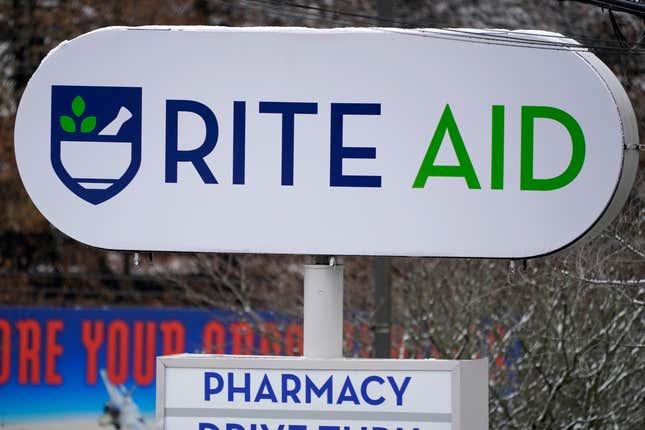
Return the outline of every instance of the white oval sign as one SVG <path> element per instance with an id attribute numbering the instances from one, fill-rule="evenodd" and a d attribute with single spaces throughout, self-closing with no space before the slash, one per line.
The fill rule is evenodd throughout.
<path id="1" fill-rule="evenodd" d="M 49 222 L 74 239 L 101 248 L 129 250 L 488 257 L 524 258 L 552 253 L 602 229 L 621 207 L 633 182 L 638 152 L 626 148 L 638 141 L 636 121 L 627 96 L 613 74 L 594 55 L 575 48 L 537 49 L 529 43 L 509 47 L 454 39 L 437 30 L 350 29 L 324 30 L 272 28 L 105 28 L 62 44 L 46 57 L 29 83 L 20 104 L 15 127 L 15 149 L 19 170 L 30 197 Z M 553 36 L 509 33 L 530 40 Z"/>

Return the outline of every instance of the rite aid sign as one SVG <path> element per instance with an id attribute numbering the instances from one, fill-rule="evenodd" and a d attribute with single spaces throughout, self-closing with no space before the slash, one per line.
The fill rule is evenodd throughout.
<path id="1" fill-rule="evenodd" d="M 212 28 L 105 28 L 62 44 L 44 59 L 25 90 L 16 118 L 15 149 L 20 175 L 33 202 L 51 223 L 73 238 L 93 246 L 121 250 L 187 251 L 488 257 L 530 257 L 548 254 L 601 231 L 620 209 L 632 185 L 637 164 L 637 128 L 633 110 L 618 80 L 594 55 L 576 48 L 536 49 L 531 45 L 503 46 L 448 38 L 440 31 L 378 29 Z M 552 35 L 511 33 L 526 38 L 554 40 Z"/>
<path id="2" fill-rule="evenodd" d="M 183 354 L 157 358 L 157 399 L 156 409 L 158 424 L 165 430 L 488 430 L 488 405 L 487 360 L 405 360 L 317 359 L 273 357 L 225 356 Z"/>

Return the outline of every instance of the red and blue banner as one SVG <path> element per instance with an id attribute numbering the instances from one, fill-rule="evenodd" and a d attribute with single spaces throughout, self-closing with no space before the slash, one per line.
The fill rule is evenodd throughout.
<path id="1" fill-rule="evenodd" d="M 102 368 L 112 384 L 136 390 L 131 395 L 144 416 L 151 417 L 154 413 L 155 356 L 159 355 L 192 352 L 251 354 L 300 355 L 302 347 L 302 326 L 293 318 L 268 312 L 259 312 L 252 315 L 219 310 L 165 309 L 135 308 L 96 309 L 0 307 L 0 427 L 15 428 L 58 428 L 53 422 L 61 422 L 61 428 L 95 428 L 109 395 L 100 376 Z"/>

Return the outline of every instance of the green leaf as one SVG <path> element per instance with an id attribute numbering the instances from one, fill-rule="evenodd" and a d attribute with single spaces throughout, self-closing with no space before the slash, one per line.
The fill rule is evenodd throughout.
<path id="1" fill-rule="evenodd" d="M 82 97 L 78 96 L 77 96 L 73 99 L 72 104 L 72 110 L 74 114 L 78 117 L 79 117 L 84 113 L 86 105 Z"/>
<path id="2" fill-rule="evenodd" d="M 96 117 L 94 116 L 89 116 L 85 118 L 84 118 L 81 124 L 81 132 L 83 133 L 87 133 L 91 132 L 95 129 L 96 125 Z"/>
<path id="3" fill-rule="evenodd" d="M 60 124 L 62 128 L 65 132 L 72 133 L 76 132 L 76 126 L 74 121 L 71 117 L 64 115 L 60 117 Z"/>

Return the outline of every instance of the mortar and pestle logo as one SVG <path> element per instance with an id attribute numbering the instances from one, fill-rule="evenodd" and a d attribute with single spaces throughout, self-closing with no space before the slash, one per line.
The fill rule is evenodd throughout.
<path id="1" fill-rule="evenodd" d="M 52 92 L 52 164 L 58 176 L 67 187 L 81 198 L 93 204 L 98 204 L 112 197 L 122 190 L 133 178 L 140 165 L 141 143 L 141 88 L 107 87 L 78 87 L 54 86 Z"/>

